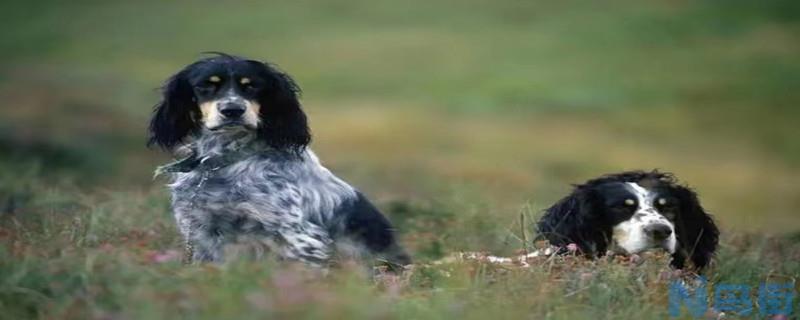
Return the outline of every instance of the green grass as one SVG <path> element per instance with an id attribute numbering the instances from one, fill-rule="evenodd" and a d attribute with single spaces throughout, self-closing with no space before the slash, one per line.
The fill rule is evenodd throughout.
<path id="1" fill-rule="evenodd" d="M 290 266 L 264 261 L 236 260 L 220 266 L 182 266 L 179 261 L 180 240 L 175 230 L 163 195 L 158 192 L 65 193 L 51 186 L 30 186 L 31 195 L 20 208 L 4 215 L 0 228 L 0 275 L 0 307 L 3 319 L 43 318 L 72 319 L 101 318 L 266 318 L 275 317 L 308 318 L 344 318 L 433 319 L 447 317 L 482 319 L 489 317 L 567 319 L 592 317 L 609 318 L 667 318 L 667 288 L 671 280 L 681 278 L 669 269 L 665 256 L 653 255 L 638 263 L 619 259 L 588 260 L 571 256 L 542 258 L 525 267 L 500 266 L 473 261 L 430 264 L 443 256 L 492 242 L 500 248 L 521 248 L 519 225 L 498 223 L 487 215 L 473 215 L 467 212 L 483 212 L 485 206 L 461 199 L 426 205 L 395 203 L 385 207 L 401 229 L 404 241 L 416 253 L 417 265 L 403 276 L 368 280 L 360 269 L 335 269 L 325 276 L 297 265 Z M 727 232 L 716 264 L 708 273 L 711 283 L 742 283 L 755 286 L 764 281 L 795 282 L 800 268 L 800 242 L 787 236 L 758 236 Z M 438 242 L 436 250 L 429 247 Z"/>
<path id="2" fill-rule="evenodd" d="M 468 261 L 435 266 L 429 263 L 462 250 L 511 254 L 523 248 L 539 211 L 568 192 L 569 185 L 608 172 L 639 168 L 659 168 L 673 172 L 696 189 L 723 229 L 723 248 L 708 275 L 712 283 L 742 283 L 755 286 L 764 281 L 794 282 L 800 275 L 800 125 L 800 13 L 797 1 L 478 1 L 294 1 L 290 2 L 106 1 L 10 1 L 0 2 L 0 17 L 7 27 L 0 29 L 0 123 L 0 319 L 47 318 L 65 319 L 214 318 L 595 318 L 667 318 L 667 262 L 657 256 L 638 265 L 616 260 L 587 261 L 569 256 L 536 262 L 529 268 L 503 268 Z M 236 53 L 275 62 L 299 80 L 315 137 L 313 148 L 336 173 L 366 192 L 397 224 L 402 240 L 421 264 L 404 278 L 371 281 L 355 270 L 337 270 L 325 277 L 272 262 L 235 261 L 225 266 L 184 267 L 172 259 L 180 247 L 162 181 L 151 181 L 152 169 L 169 158 L 145 147 L 145 125 L 163 80 L 206 50 Z"/>

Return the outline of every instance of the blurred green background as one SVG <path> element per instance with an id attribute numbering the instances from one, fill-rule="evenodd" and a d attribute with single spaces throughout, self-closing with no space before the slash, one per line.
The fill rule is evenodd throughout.
<path id="1" fill-rule="evenodd" d="M 3 1 L 0 16 L 7 27 L 0 30 L 0 158 L 5 176 L 13 183 L 23 171 L 37 179 L 71 181 L 85 191 L 161 187 L 150 180 L 153 167 L 168 160 L 162 153 L 144 148 L 145 126 L 163 80 L 207 51 L 222 51 L 274 62 L 295 77 L 304 90 L 304 102 L 316 138 L 313 148 L 337 172 L 381 201 L 433 201 L 464 188 L 501 212 L 513 211 L 528 202 L 539 209 L 568 191 L 569 185 L 603 173 L 635 168 L 671 170 L 701 193 L 704 202 L 726 227 L 751 230 L 786 231 L 800 229 L 800 143 L 797 138 L 800 95 L 800 5 L 795 1 L 584 1 L 362 1 L 276 2 L 147 1 Z"/>
<path id="2" fill-rule="evenodd" d="M 526 271 L 495 270 L 478 264 L 424 268 L 424 263 L 462 249 L 507 254 L 530 245 L 531 227 L 541 210 L 569 192 L 570 185 L 606 173 L 632 169 L 659 169 L 672 172 L 699 192 L 703 203 L 723 227 L 722 250 L 710 281 L 746 283 L 800 278 L 800 2 L 794 0 L 522 1 L 435 0 L 236 1 L 0 1 L 0 158 L 0 319 L 45 318 L 257 318 L 261 315 L 356 318 L 487 318 L 666 318 L 665 260 L 635 270 L 624 264 L 565 261 L 535 265 Z M 359 280 L 297 288 L 293 277 L 256 263 L 226 268 L 182 268 L 174 259 L 181 245 L 169 209 L 164 180 L 151 180 L 153 168 L 170 160 L 168 154 L 145 148 L 146 125 L 162 81 L 207 51 L 220 51 L 271 61 L 292 75 L 304 90 L 303 102 L 315 136 L 313 148 L 333 171 L 365 192 L 397 225 L 404 243 L 422 265 L 405 285 L 379 293 Z M 285 302 L 298 291 L 308 303 Z"/>

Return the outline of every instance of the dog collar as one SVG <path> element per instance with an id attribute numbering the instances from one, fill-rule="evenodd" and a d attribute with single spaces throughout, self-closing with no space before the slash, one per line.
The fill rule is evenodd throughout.
<path id="1" fill-rule="evenodd" d="M 154 178 L 163 174 L 180 173 L 185 173 L 195 171 L 205 172 L 218 170 L 242 159 L 243 154 L 246 153 L 243 149 L 235 152 L 230 152 L 223 155 L 200 157 L 198 157 L 194 151 L 188 157 L 157 167 L 154 173 Z"/>

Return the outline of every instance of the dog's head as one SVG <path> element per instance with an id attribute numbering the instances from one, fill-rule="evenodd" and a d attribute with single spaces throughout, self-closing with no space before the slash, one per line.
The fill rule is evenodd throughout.
<path id="1" fill-rule="evenodd" d="M 267 63 L 224 54 L 219 54 L 212 57 L 203 59 L 189 65 L 168 79 L 162 90 L 163 98 L 155 107 L 153 116 L 149 128 L 150 132 L 149 145 L 158 145 L 169 150 L 193 135 L 202 134 L 213 134 L 237 130 L 251 130 L 272 147 L 300 150 L 310 142 L 310 134 L 305 116 L 298 101 L 299 89 L 295 82 L 286 74 Z"/>
<path id="2" fill-rule="evenodd" d="M 655 171 L 651 172 L 635 171 L 604 176 L 576 186 L 572 194 L 563 199 L 547 210 L 538 225 L 539 233 L 556 245 L 575 243 L 585 252 L 595 255 L 603 254 L 608 249 L 625 254 L 634 254 L 653 249 L 663 249 L 673 255 L 673 265 L 682 269 L 687 255 L 698 268 L 705 267 L 716 249 L 719 232 L 712 219 L 701 206 L 695 193 L 687 187 L 678 184 L 672 175 Z"/>

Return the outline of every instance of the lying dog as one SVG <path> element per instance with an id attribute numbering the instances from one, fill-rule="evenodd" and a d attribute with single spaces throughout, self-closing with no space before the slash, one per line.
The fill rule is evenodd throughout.
<path id="1" fill-rule="evenodd" d="M 358 191 L 323 167 L 314 153 L 307 147 L 311 138 L 306 118 L 298 100 L 299 88 L 289 76 L 269 64 L 224 54 L 220 54 L 191 64 L 167 80 L 161 101 L 156 105 L 150 125 L 150 145 L 157 145 L 169 151 L 185 148 L 190 155 L 185 159 L 160 168 L 156 172 L 171 174 L 172 207 L 179 229 L 186 241 L 188 258 L 195 261 L 223 261 L 226 245 L 254 240 L 280 258 L 300 261 L 319 266 L 328 265 L 335 253 L 381 260 L 393 265 L 408 265 L 411 259 L 397 242 L 391 223 Z"/>
<path id="2" fill-rule="evenodd" d="M 634 171 L 607 175 L 593 179 L 575 187 L 572 193 L 547 209 L 537 226 L 539 236 L 547 240 L 553 245 L 564 248 L 570 244 L 577 245 L 577 249 L 587 255 L 595 257 L 606 254 L 607 250 L 623 254 L 633 254 L 652 249 L 664 249 L 672 255 L 672 267 L 683 269 L 688 257 L 697 269 L 702 269 L 708 265 L 717 248 L 719 232 L 712 218 L 702 207 L 695 192 L 680 184 L 671 173 Z"/>

